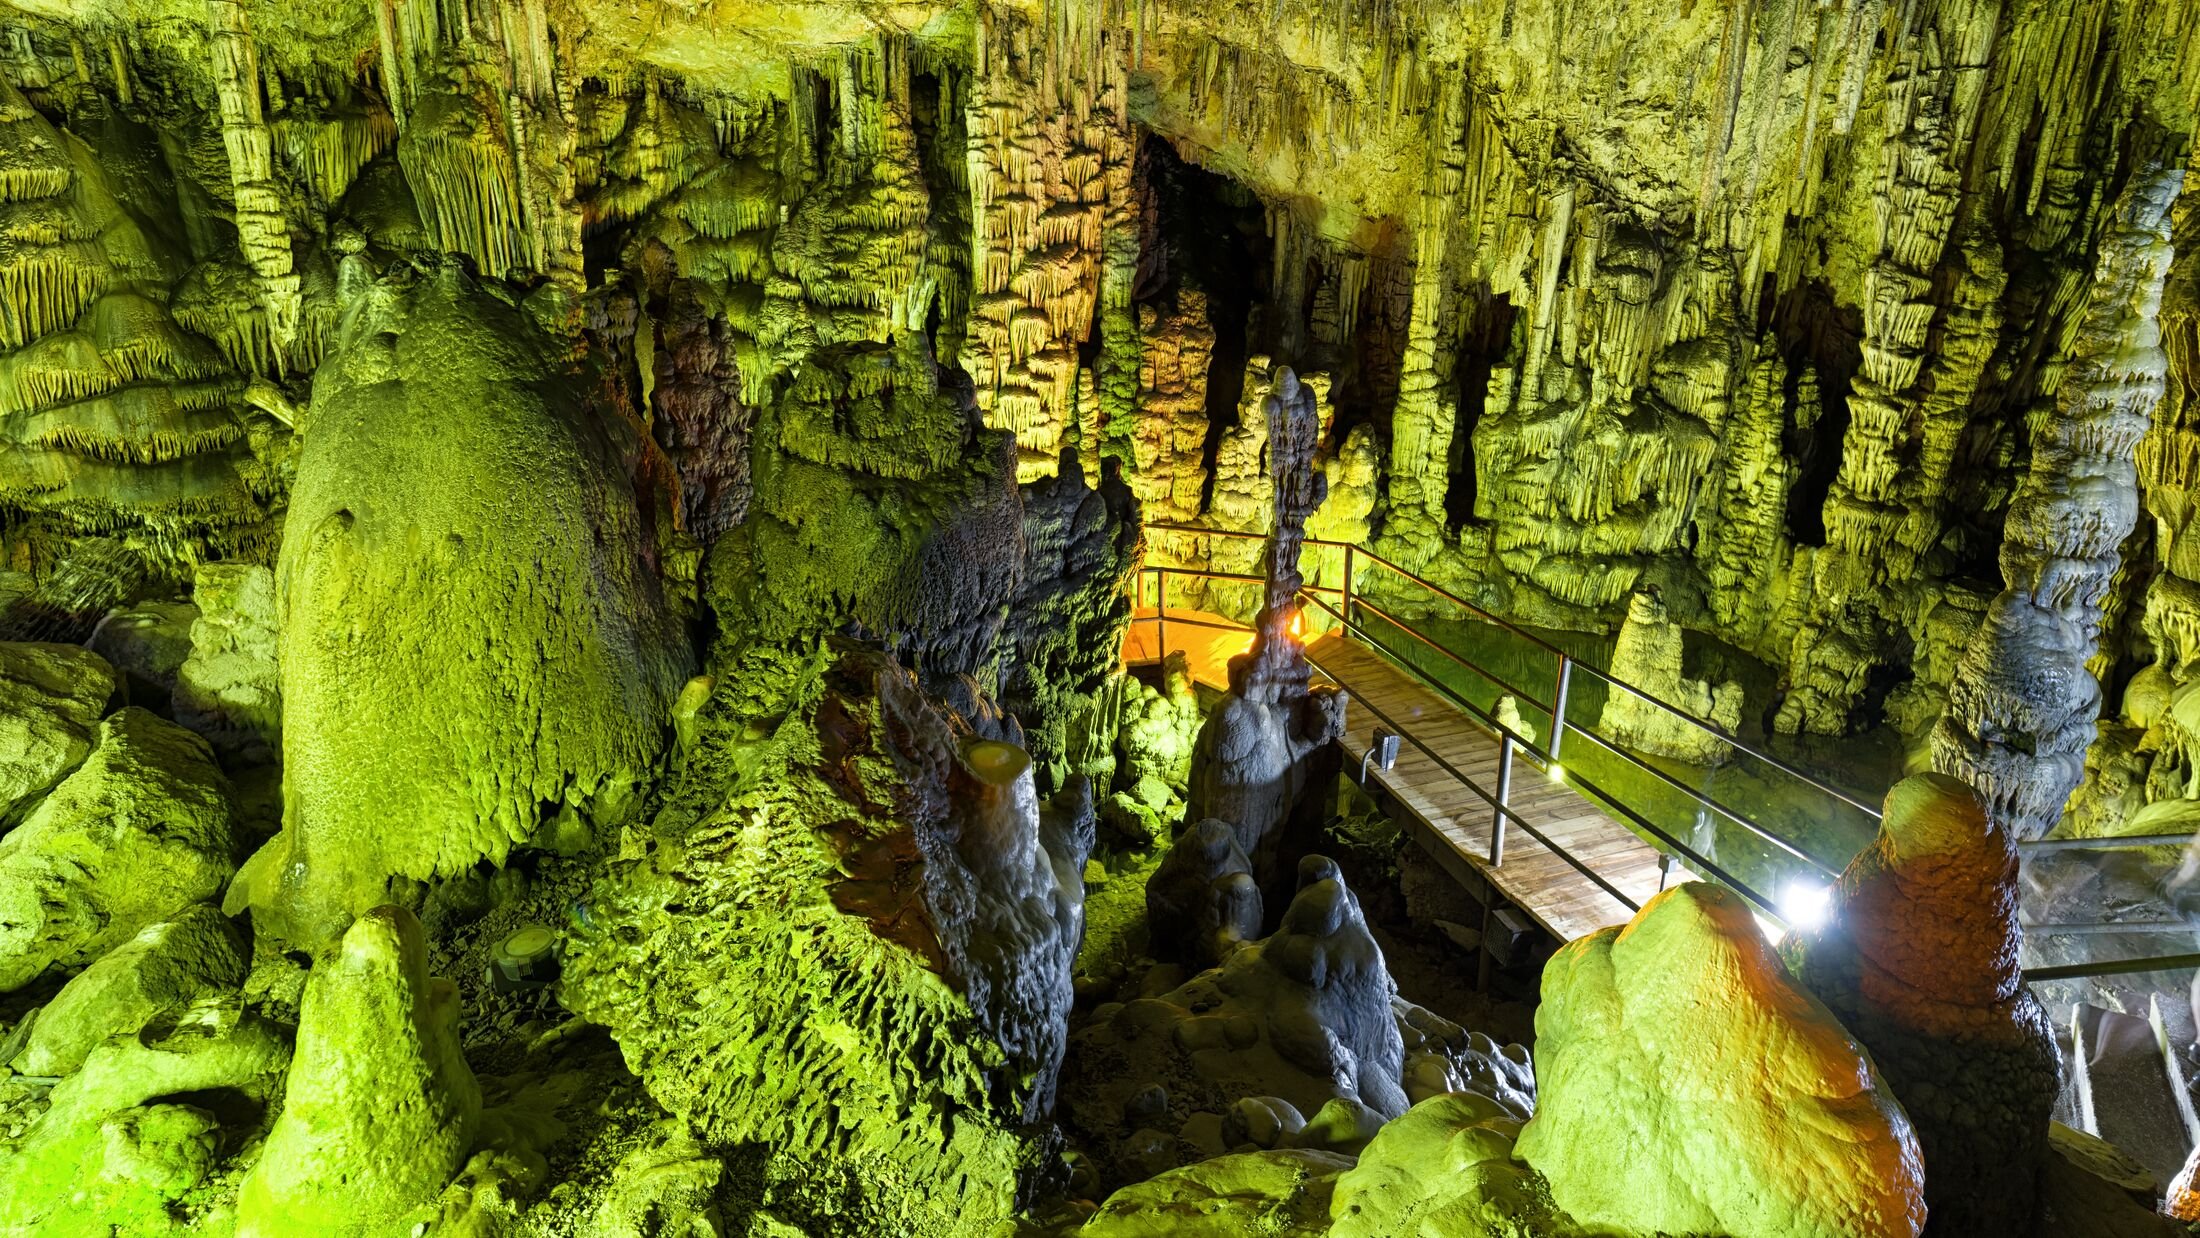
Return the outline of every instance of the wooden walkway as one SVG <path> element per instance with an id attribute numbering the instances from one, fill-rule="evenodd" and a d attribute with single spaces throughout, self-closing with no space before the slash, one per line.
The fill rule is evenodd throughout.
<path id="1" fill-rule="evenodd" d="M 1189 673 L 1195 682 L 1220 691 L 1228 690 L 1228 660 L 1252 647 L 1253 632 L 1243 624 L 1220 615 L 1171 606 L 1166 626 L 1159 623 L 1153 607 L 1136 608 L 1125 636 L 1122 660 L 1126 667 L 1163 662 L 1166 652 L 1182 652 L 1186 655 Z M 1230 624 L 1227 629 L 1206 624 Z"/>
<path id="2" fill-rule="evenodd" d="M 1659 852 L 1572 789 L 1554 781 L 1523 755 L 1515 756 L 1509 803 L 1515 814 L 1500 866 L 1487 863 L 1495 810 L 1413 744 L 1417 739 L 1494 797 L 1500 752 L 1497 740 L 1468 715 L 1363 645 L 1332 634 L 1309 645 L 1308 656 L 1324 676 L 1342 686 L 1350 699 L 1345 746 L 1354 772 L 1378 722 L 1366 705 L 1382 710 L 1406 734 L 1394 769 L 1369 773 L 1418 829 L 1421 842 L 1470 889 L 1487 883 L 1561 942 L 1630 920 L 1632 911 L 1518 826 L 1525 820 L 1640 905 L 1660 890 Z M 1687 881 L 1692 875 L 1676 862 L 1666 882 Z"/>

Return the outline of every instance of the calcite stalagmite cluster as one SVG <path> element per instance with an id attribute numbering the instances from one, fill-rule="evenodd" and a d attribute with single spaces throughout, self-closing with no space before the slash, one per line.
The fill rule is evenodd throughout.
<path id="1" fill-rule="evenodd" d="M 2084 1194 L 2040 1149 L 2047 1063 L 2015 969 L 2009 844 L 2057 825 L 2102 832 L 2183 822 L 2200 790 L 2200 565 L 2186 547 L 2200 447 L 2199 179 L 2200 10 L 2186 0 L 1704 0 L 1684 6 L 1541 0 L 1342 6 L 1202 0 L 864 5 L 736 0 L 12 0 L 0 20 L 0 1071 L 0 1229 L 63 1233 L 412 1229 L 962 1238 L 1077 1220 L 1079 1194 L 1131 1182 L 1093 1213 L 1092 1234 L 1823 1234 L 2008 1233 Z M 1735 898 L 1686 885 L 1547 969 L 1536 1066 L 1397 994 L 1375 886 L 1315 859 L 1345 703 L 1313 681 L 1295 633 L 1300 586 L 1345 584 L 1471 645 L 1458 605 L 1306 540 L 1353 542 L 1508 620 L 1615 638 L 1612 669 L 1727 732 L 1846 736 L 1885 723 L 1954 782 L 1909 782 L 1841 888 L 1843 919 L 1784 972 Z M 1171 581 L 1166 600 L 1252 620 L 1258 636 L 1217 703 L 1184 672 L 1141 685 L 1118 665 L 1140 562 L 1258 578 Z M 1728 745 L 1622 694 L 1599 722 L 1615 743 L 1708 766 Z M 1165 959 L 1141 982 L 1079 961 L 1104 912 L 1108 951 Z M 488 960 L 519 932 L 540 944 L 526 978 L 488 982 Z"/>

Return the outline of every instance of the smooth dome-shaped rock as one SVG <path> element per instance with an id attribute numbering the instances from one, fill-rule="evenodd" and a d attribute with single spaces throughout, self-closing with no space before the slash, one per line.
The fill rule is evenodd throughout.
<path id="1" fill-rule="evenodd" d="M 1767 1238 L 1914 1238 L 1925 1222 L 1923 1160 L 1908 1119 L 1864 1052 L 1823 1005 L 1794 982 L 1764 939 L 1741 896 L 1704 883 L 1685 883 L 1656 896 L 1629 924 L 1571 942 L 1546 966 L 1536 1042 L 1537 1112 L 1519 1137 L 1518 1155 L 1547 1178 L 1555 1202 L 1579 1222 L 1632 1234 L 1732 1233 Z"/>

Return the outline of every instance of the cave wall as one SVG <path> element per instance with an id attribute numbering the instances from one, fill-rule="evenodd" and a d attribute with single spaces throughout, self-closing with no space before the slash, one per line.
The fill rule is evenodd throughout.
<path id="1" fill-rule="evenodd" d="M 1016 536 L 1003 495 L 1053 474 L 1064 447 L 1119 464 L 1151 519 L 1261 529 L 1259 402 L 1274 367 L 1290 365 L 1320 398 L 1326 467 L 1358 471 L 1335 501 L 1367 512 L 1337 525 L 1490 610 L 1546 625 L 1609 631 L 1637 588 L 1656 588 L 1677 621 L 1769 663 L 1781 690 L 1751 727 L 1837 735 L 1886 720 L 1920 741 L 1995 586 L 2005 516 L 2068 369 L 2108 208 L 2129 178 L 2190 163 L 2200 16 L 2173 0 L 1717 3 L 1673 13 L 1512 0 L 1342 11 L 1195 0 L 1133 6 L 662 4 L 645 14 L 583 1 L 16 0 L 1 53 L 9 246 L 0 258 L 6 408 L 0 502 L 17 633 L 101 607 L 45 582 L 95 550 L 178 580 L 200 559 L 274 556 L 313 374 L 336 336 L 347 253 L 371 273 L 442 253 L 489 280 L 562 289 L 603 373 L 596 392 L 646 439 L 630 470 L 671 607 L 718 632 L 776 640 L 836 626 L 893 635 L 936 673 L 993 672 L 993 617 L 956 600 L 1014 588 L 1006 578 L 914 587 L 942 530 L 981 545 Z M 2100 621 L 2109 694 L 2148 663 L 2181 680 L 2182 424 L 2192 402 L 2189 187 L 2164 316 L 2173 373 L 2139 475 L 2158 533 L 2139 532 Z M 1247 570 L 1254 544 L 1159 533 L 1152 558 Z M 1192 586 L 1185 600 L 1230 611 L 1252 600 Z"/>

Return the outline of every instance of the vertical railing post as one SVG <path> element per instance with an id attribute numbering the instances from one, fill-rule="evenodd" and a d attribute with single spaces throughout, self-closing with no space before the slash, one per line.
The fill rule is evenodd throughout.
<path id="1" fill-rule="evenodd" d="M 1165 666 L 1167 656 L 1166 633 L 1167 587 L 1167 567 L 1157 568 L 1156 642 L 1160 660 Z"/>
<path id="2" fill-rule="evenodd" d="M 1509 732 L 1501 737 L 1496 793 L 1497 808 L 1494 815 L 1488 862 L 1494 868 L 1502 864 L 1506 838 L 1513 767 L 1514 739 Z"/>
<path id="3" fill-rule="evenodd" d="M 1554 764 L 1560 759 L 1565 731 L 1572 660 L 1566 653 L 1560 652 L 1553 706 L 1553 721 L 1549 752 Z"/>
<path id="4" fill-rule="evenodd" d="M 1347 635 L 1352 621 L 1351 605 L 1352 601 L 1354 562 L 1354 545 L 1348 542 L 1344 547 L 1344 558 L 1342 588 L 1339 611 L 1343 621 L 1347 625 Z"/>

